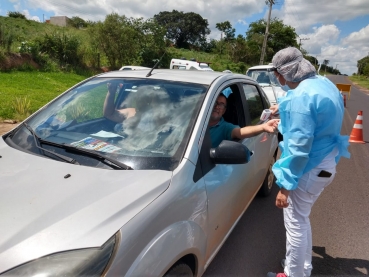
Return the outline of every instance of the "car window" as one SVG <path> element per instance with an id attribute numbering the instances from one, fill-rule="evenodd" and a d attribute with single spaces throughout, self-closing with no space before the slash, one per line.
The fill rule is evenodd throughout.
<path id="1" fill-rule="evenodd" d="M 66 144 L 108 154 L 121 161 L 129 164 L 135 169 L 159 169 L 170 170 L 177 165 L 184 152 L 199 110 L 204 99 L 207 86 L 196 84 L 158 80 L 111 78 L 94 78 L 76 87 L 64 94 L 35 115 L 28 123 L 41 139 L 60 144 Z M 129 118 L 125 116 L 119 123 L 104 117 L 104 104 L 107 98 L 108 85 L 113 83 L 118 84 L 112 112 L 122 111 L 128 108 L 135 111 Z M 22 147 L 27 148 L 27 139 L 19 138 L 15 134 L 15 141 Z"/>
<path id="2" fill-rule="evenodd" d="M 227 107 L 225 112 L 223 116 L 224 120 L 228 122 L 238 126 L 243 127 L 245 126 L 245 120 L 244 109 L 239 88 L 237 84 L 234 84 L 228 87 L 227 87 L 222 90 L 222 94 L 226 96 L 227 100 Z"/>
<path id="3" fill-rule="evenodd" d="M 248 70 L 246 74 L 246 75 L 250 77 L 254 80 L 258 82 L 260 84 L 271 84 L 275 86 L 279 86 L 280 87 L 281 85 L 273 72 L 270 72 L 266 69 L 257 69 L 253 70 Z"/>
<path id="4" fill-rule="evenodd" d="M 186 70 L 186 66 L 183 66 L 173 65 L 173 69 L 175 69 Z"/>
<path id="5" fill-rule="evenodd" d="M 247 104 L 248 104 L 249 112 L 251 119 L 251 123 L 252 125 L 256 125 L 259 123 L 260 119 L 260 115 L 261 115 L 263 110 L 263 106 L 262 99 L 255 85 L 243 84 L 243 88 Z"/>

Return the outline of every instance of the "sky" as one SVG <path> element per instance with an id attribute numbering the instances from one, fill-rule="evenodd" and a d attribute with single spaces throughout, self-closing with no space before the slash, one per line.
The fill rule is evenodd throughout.
<path id="1" fill-rule="evenodd" d="M 333 1 L 311 0 L 274 0 L 271 16 L 283 20 L 283 24 L 292 26 L 299 36 L 298 41 L 308 54 L 316 57 L 321 64 L 325 60 L 329 61 L 329 66 L 336 68 L 343 74 L 351 75 L 357 72 L 357 61 L 369 55 L 369 0 L 337 0 Z M 79 16 L 85 20 L 98 21 L 103 21 L 107 15 L 113 12 L 129 17 L 149 19 L 161 11 L 170 11 L 174 9 L 185 12 L 195 12 L 208 20 L 211 33 L 210 38 L 220 39 L 220 33 L 215 27 L 216 23 L 229 21 L 236 30 L 236 35 L 241 34 L 245 36 L 249 24 L 263 18 L 267 21 L 269 6 L 262 0 L 127 0 L 0 0 L 0 16 L 6 16 L 9 11 L 21 12 L 29 19 L 43 22 L 53 16 Z"/>

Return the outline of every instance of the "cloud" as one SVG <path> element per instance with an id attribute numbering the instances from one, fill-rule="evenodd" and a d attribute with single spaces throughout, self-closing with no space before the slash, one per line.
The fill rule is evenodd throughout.
<path id="1" fill-rule="evenodd" d="M 199 14 L 204 18 L 208 19 L 210 29 L 215 31 L 215 24 L 227 20 L 234 24 L 256 13 L 262 12 L 265 7 L 264 1 L 254 0 L 241 0 L 229 2 L 228 0 L 211 1 L 199 0 L 176 1 L 170 0 L 156 0 L 136 1 L 122 0 L 124 1 L 106 0 L 104 1 L 96 0 L 63 1 L 57 0 L 28 0 L 28 5 L 34 8 L 39 8 L 48 11 L 52 11 L 57 15 L 65 15 L 69 17 L 78 16 L 86 20 L 99 21 L 103 21 L 106 15 L 113 12 L 130 17 L 142 17 L 146 19 L 151 18 L 161 11 L 171 11 L 174 9 L 185 12 L 195 12 Z"/>
<path id="2" fill-rule="evenodd" d="M 328 60 L 331 67 L 336 68 L 342 73 L 350 74 L 357 72 L 356 61 L 363 57 L 363 49 L 369 48 L 365 43 L 369 40 L 369 25 L 357 32 L 350 34 L 347 38 L 340 39 L 340 31 L 335 24 L 331 24 L 318 27 L 313 27 L 311 33 L 300 34 L 300 38 L 310 38 L 307 40 L 301 40 L 302 48 L 306 50 L 308 54 L 317 58 L 320 64 L 325 60 Z"/>
<path id="3" fill-rule="evenodd" d="M 325 25 L 330 24 L 336 21 L 346 21 L 369 14 L 369 5 L 367 0 L 337 0 L 333 3 L 329 1 L 324 1 L 312 0 L 308 1 L 304 0 L 285 0 L 284 5 L 281 11 L 283 15 L 284 23 L 295 27 L 298 34 L 302 32 L 307 33 L 310 27 L 314 26 L 318 23 Z"/>
<path id="4" fill-rule="evenodd" d="M 26 17 L 28 19 L 33 20 L 38 22 L 42 22 L 41 21 L 38 16 L 31 16 L 28 10 L 23 10 L 22 12 Z"/>
<path id="5" fill-rule="evenodd" d="M 250 23 L 248 23 L 244 20 L 237 20 L 237 24 L 238 23 L 242 25 L 247 25 Z"/>
<path id="6" fill-rule="evenodd" d="M 348 37 L 344 38 L 342 41 L 343 44 L 349 47 L 353 45 L 355 45 L 355 47 L 362 47 L 368 49 L 369 47 L 368 40 L 369 42 L 369 25 L 368 25 L 357 32 L 355 32 L 351 33 Z"/>
<path id="7" fill-rule="evenodd" d="M 332 25 L 325 25 L 318 28 L 313 28 L 314 33 L 301 34 L 299 37 L 303 40 L 301 40 L 302 48 L 308 51 L 308 53 L 313 54 L 311 55 L 316 55 L 321 53 L 321 48 L 331 44 L 333 43 L 337 43 L 339 36 L 340 32 L 339 30 L 335 25 L 331 24 Z M 298 40 L 298 44 L 300 42 L 299 38 Z"/>

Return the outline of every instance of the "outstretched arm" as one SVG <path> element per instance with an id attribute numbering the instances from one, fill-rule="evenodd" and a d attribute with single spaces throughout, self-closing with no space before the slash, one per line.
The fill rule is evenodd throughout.
<path id="1" fill-rule="evenodd" d="M 118 110 L 116 109 L 114 104 L 116 92 L 118 88 L 119 85 L 120 89 L 123 85 L 123 84 L 108 83 L 107 85 L 108 87 L 108 91 L 105 100 L 103 110 L 103 116 L 115 122 L 121 122 L 125 119 L 131 117 L 135 115 L 136 111 L 134 108 L 127 108 Z"/>
<path id="2" fill-rule="evenodd" d="M 273 133 L 277 128 L 278 127 L 279 119 L 273 119 L 266 122 L 266 123 L 254 126 L 248 126 L 241 128 L 237 128 L 233 129 L 232 134 L 232 138 L 234 138 L 241 139 L 250 137 L 255 136 L 263 132 Z"/>

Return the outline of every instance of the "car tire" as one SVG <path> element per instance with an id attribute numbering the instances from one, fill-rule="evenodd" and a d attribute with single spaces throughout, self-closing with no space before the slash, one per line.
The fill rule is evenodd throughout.
<path id="1" fill-rule="evenodd" d="M 262 185 L 258 193 L 260 196 L 265 197 L 270 195 L 274 184 L 275 182 L 275 176 L 272 170 L 272 167 L 276 160 L 275 154 L 271 160 L 269 165 L 268 170 Z"/>
<path id="2" fill-rule="evenodd" d="M 180 276 L 189 277 L 193 277 L 194 275 L 191 269 L 187 264 L 183 263 L 177 263 L 170 268 L 164 276 L 165 277 L 173 277 Z"/>

